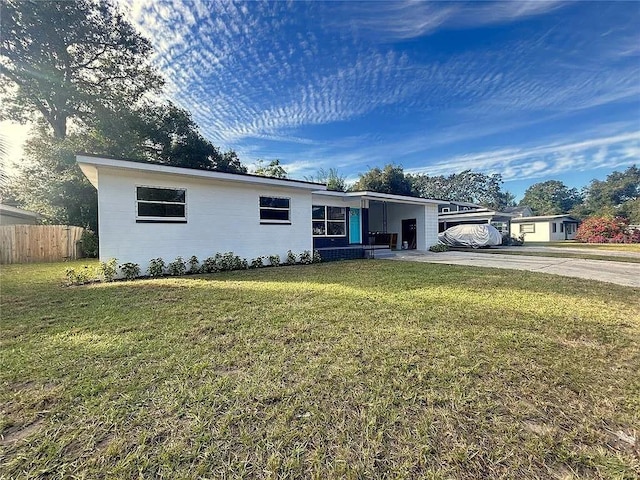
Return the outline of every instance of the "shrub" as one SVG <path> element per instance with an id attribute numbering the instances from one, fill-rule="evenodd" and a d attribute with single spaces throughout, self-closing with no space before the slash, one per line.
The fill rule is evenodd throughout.
<path id="1" fill-rule="evenodd" d="M 219 257 L 219 262 L 218 264 L 221 271 L 226 271 L 237 270 L 246 268 L 246 263 L 240 257 L 236 255 L 232 252 L 226 252 Z M 217 259 L 219 254 L 216 254 Z"/>
<path id="2" fill-rule="evenodd" d="M 264 257 L 259 256 L 251 261 L 249 268 L 255 269 L 256 268 L 260 268 L 264 267 L 263 258 Z"/>
<path id="3" fill-rule="evenodd" d="M 524 243 L 524 235 L 526 234 L 522 233 L 519 237 L 512 236 L 514 235 L 504 234 L 502 237 L 502 245 L 505 246 L 522 246 Z"/>
<path id="4" fill-rule="evenodd" d="M 188 273 L 193 274 L 199 273 L 200 271 L 199 261 L 197 257 L 195 256 L 191 256 L 188 262 L 189 268 Z"/>
<path id="5" fill-rule="evenodd" d="M 441 252 L 445 252 L 450 250 L 449 246 L 442 243 L 438 243 L 429 247 L 429 251 L 437 253 Z"/>
<path id="6" fill-rule="evenodd" d="M 578 228 L 575 239 L 579 242 L 588 243 L 636 243 L 640 242 L 640 235 L 633 232 L 628 232 L 628 220 L 618 217 L 614 218 L 608 217 L 590 217 L 583 221 Z"/>
<path id="7" fill-rule="evenodd" d="M 218 259 L 217 257 L 221 254 L 216 254 L 216 256 L 214 257 L 209 257 L 203 261 L 201 271 L 205 273 L 213 273 L 219 271 L 218 264 Z"/>
<path id="8" fill-rule="evenodd" d="M 322 262 L 322 258 L 319 251 L 316 248 L 313 252 L 312 262 L 314 263 L 318 263 Z"/>
<path id="9" fill-rule="evenodd" d="M 165 268 L 165 263 L 163 259 L 159 257 L 160 258 L 151 259 L 148 269 L 149 276 L 153 277 L 158 276 L 163 276 Z"/>
<path id="10" fill-rule="evenodd" d="M 285 262 L 286 265 L 292 265 L 296 264 L 296 255 L 290 250 L 288 250 L 287 255 Z"/>
<path id="11" fill-rule="evenodd" d="M 308 250 L 304 250 L 300 255 L 300 256 L 299 260 L 301 264 L 311 264 L 313 261 L 312 253 Z"/>
<path id="12" fill-rule="evenodd" d="M 93 279 L 91 272 L 88 265 L 84 265 L 78 270 L 70 267 L 65 270 L 65 274 L 70 285 L 80 285 L 88 283 Z"/>
<path id="13" fill-rule="evenodd" d="M 186 272 L 186 262 L 179 255 L 174 261 L 169 263 L 167 267 L 168 274 L 174 276 L 183 276 Z"/>
<path id="14" fill-rule="evenodd" d="M 140 276 L 140 266 L 136 263 L 127 262 L 121 265 L 120 264 L 120 268 L 124 278 L 127 280 L 132 280 Z"/>
<path id="15" fill-rule="evenodd" d="M 270 265 L 276 267 L 280 265 L 280 256 L 278 255 L 270 255 L 268 257 Z"/>
<path id="16" fill-rule="evenodd" d="M 82 234 L 80 239 L 78 242 L 82 256 L 92 258 L 97 258 L 99 249 L 99 240 L 97 235 L 91 230 L 85 229 Z"/>
<path id="17" fill-rule="evenodd" d="M 98 274 L 102 279 L 103 281 L 108 282 L 112 282 L 115 278 L 117 274 L 117 259 L 112 258 L 105 262 L 100 262 L 98 269 Z"/>

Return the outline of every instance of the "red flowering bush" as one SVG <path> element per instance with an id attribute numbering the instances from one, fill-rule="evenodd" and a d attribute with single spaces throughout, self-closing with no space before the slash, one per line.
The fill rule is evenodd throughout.
<path id="1" fill-rule="evenodd" d="M 618 217 L 614 218 L 604 217 L 591 217 L 582 222 L 577 231 L 575 239 L 580 242 L 589 243 L 640 243 L 640 230 L 636 230 L 632 232 L 628 232 L 628 220 Z"/>

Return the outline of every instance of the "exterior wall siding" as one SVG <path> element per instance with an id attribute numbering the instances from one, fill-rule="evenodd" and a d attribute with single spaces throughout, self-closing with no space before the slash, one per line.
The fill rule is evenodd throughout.
<path id="1" fill-rule="evenodd" d="M 134 172 L 123 172 L 101 168 L 99 175 L 99 207 L 100 259 L 116 258 L 121 262 L 132 262 L 140 264 L 142 272 L 146 271 L 150 258 L 162 257 L 166 262 L 173 261 L 178 255 L 186 259 L 195 254 L 201 261 L 218 252 L 222 253 L 230 251 L 249 260 L 258 256 L 278 254 L 283 259 L 289 249 L 297 253 L 313 249 L 311 231 L 311 193 L 307 191 L 267 186 L 246 185 L 181 177 L 174 177 L 160 173 Z M 186 189 L 186 211 L 187 223 L 136 223 L 136 186 L 150 186 Z M 290 225 L 261 225 L 259 215 L 259 199 L 261 195 L 291 198 Z"/>
<path id="2" fill-rule="evenodd" d="M 511 226 L 511 235 L 518 237 L 521 235 L 520 230 L 520 226 L 524 223 L 528 224 L 533 223 L 535 226 L 535 232 L 531 233 L 525 233 L 524 240 L 525 238 L 525 242 L 546 242 L 550 241 L 551 222 L 547 221 L 542 222 L 535 222 L 512 223 Z M 558 228 L 559 231 L 559 225 Z"/>

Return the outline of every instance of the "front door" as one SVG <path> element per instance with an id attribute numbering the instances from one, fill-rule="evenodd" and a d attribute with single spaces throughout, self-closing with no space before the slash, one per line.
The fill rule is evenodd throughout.
<path id="1" fill-rule="evenodd" d="M 416 219 L 406 219 L 402 221 L 402 239 L 403 247 L 406 244 L 409 249 L 417 249 L 417 234 Z"/>
<path id="2" fill-rule="evenodd" d="M 349 240 L 351 244 L 360 244 L 361 242 L 360 212 L 360 208 L 350 208 L 349 219 Z"/>

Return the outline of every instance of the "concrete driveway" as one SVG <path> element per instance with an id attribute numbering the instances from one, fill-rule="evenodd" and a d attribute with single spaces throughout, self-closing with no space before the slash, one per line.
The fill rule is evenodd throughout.
<path id="1" fill-rule="evenodd" d="M 633 287 L 640 287 L 640 263 L 629 263 L 604 260 L 591 260 L 583 259 L 518 255 L 505 255 L 455 251 L 436 253 L 420 251 L 400 251 L 392 259 L 448 264 L 523 270 L 553 274 L 584 279 L 595 280 Z M 597 253 L 594 251 L 580 250 L 581 253 Z M 552 251 L 556 252 L 563 249 L 558 248 Z M 638 253 L 627 256 L 640 256 Z M 596 254 L 602 254 L 601 250 Z"/>

